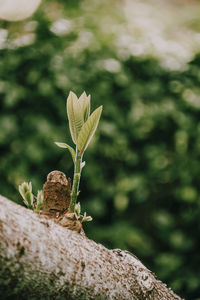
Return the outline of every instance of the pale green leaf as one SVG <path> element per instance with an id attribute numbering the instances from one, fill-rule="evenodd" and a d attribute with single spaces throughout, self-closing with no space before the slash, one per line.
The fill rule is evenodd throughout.
<path id="1" fill-rule="evenodd" d="M 32 183 L 30 182 L 28 183 L 29 191 L 32 192 Z"/>
<path id="2" fill-rule="evenodd" d="M 86 162 L 84 160 L 81 164 L 81 169 L 85 166 Z"/>
<path id="3" fill-rule="evenodd" d="M 90 216 L 88 216 L 84 218 L 83 221 L 84 222 L 88 222 L 93 220 L 94 219 Z"/>
<path id="4" fill-rule="evenodd" d="M 91 216 L 87 216 L 85 211 L 82 221 L 82 222 L 86 222 L 94 220 L 93 219 Z"/>
<path id="5" fill-rule="evenodd" d="M 77 147 L 81 155 L 84 151 L 85 151 L 91 140 L 97 128 L 101 114 L 102 110 L 102 106 L 101 106 L 95 110 L 89 117 L 88 119 L 83 125 L 78 136 L 77 145 Z"/>
<path id="6" fill-rule="evenodd" d="M 25 196 L 24 199 L 24 203 L 26 204 L 28 208 L 33 209 L 34 207 L 33 206 L 33 202 L 34 198 L 32 193 L 29 191 L 27 191 L 24 196 Z"/>
<path id="7" fill-rule="evenodd" d="M 81 210 L 80 202 L 79 201 L 76 205 L 75 203 L 75 213 L 78 215 L 76 216 L 80 216 Z"/>
<path id="8" fill-rule="evenodd" d="M 26 192 L 32 192 L 32 184 L 31 182 L 27 183 L 29 182 L 24 182 L 20 185 L 19 186 L 19 191 L 24 200 Z"/>
<path id="9" fill-rule="evenodd" d="M 37 198 L 36 211 L 40 211 L 42 209 L 44 197 L 43 192 L 42 190 L 38 191 L 37 196 Z"/>
<path id="10" fill-rule="evenodd" d="M 72 92 L 70 92 L 68 97 L 67 100 L 67 112 L 69 123 L 70 130 L 73 142 L 76 144 L 77 142 L 78 135 L 84 122 L 84 118 L 82 106 L 79 102 L 79 101 L 76 95 Z"/>
<path id="11" fill-rule="evenodd" d="M 90 94 L 88 97 L 85 92 L 83 92 L 79 99 L 79 103 L 81 106 L 82 111 L 83 115 L 84 122 L 86 122 L 89 116 L 90 112 Z"/>
<path id="12" fill-rule="evenodd" d="M 59 147 L 63 148 L 67 148 L 70 152 L 74 163 L 75 163 L 75 151 L 72 147 L 65 143 L 63 143 L 55 142 L 55 144 Z"/>

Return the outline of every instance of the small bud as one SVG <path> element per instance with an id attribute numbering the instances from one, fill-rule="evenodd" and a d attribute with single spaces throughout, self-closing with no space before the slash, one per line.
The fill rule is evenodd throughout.
<path id="1" fill-rule="evenodd" d="M 33 200 L 34 202 L 34 197 L 32 193 L 32 186 L 31 182 L 27 183 L 28 182 L 23 182 L 19 187 L 19 191 L 23 199 L 26 206 L 31 209 L 34 209 Z"/>
<path id="2" fill-rule="evenodd" d="M 90 216 L 86 216 L 86 212 L 84 212 L 84 216 L 83 217 L 82 222 L 86 222 L 91 221 L 94 219 Z"/>
<path id="3" fill-rule="evenodd" d="M 78 202 L 75 206 L 75 213 L 78 215 L 76 216 L 80 216 L 81 210 L 80 202 Z"/>
<path id="4" fill-rule="evenodd" d="M 87 217 L 83 218 L 82 222 L 86 222 L 91 221 L 94 219 L 90 216 L 85 216 Z"/>

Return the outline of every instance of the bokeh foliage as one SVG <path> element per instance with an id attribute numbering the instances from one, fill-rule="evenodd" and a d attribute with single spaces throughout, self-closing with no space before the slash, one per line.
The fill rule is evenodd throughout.
<path id="1" fill-rule="evenodd" d="M 167 283 L 178 293 L 189 300 L 199 298 L 200 275 L 198 266 L 200 262 L 198 243 L 200 236 L 200 227 L 199 223 L 200 205 L 200 55 L 197 55 L 184 71 L 170 71 L 162 68 L 156 58 L 133 56 L 121 57 L 113 43 L 113 31 L 109 30 L 110 14 L 113 22 L 123 22 L 118 9 L 105 4 L 94 11 L 89 7 L 83 6 L 85 2 L 63 1 L 50 1 L 43 4 L 31 20 L 17 23 L 1 22 L 2 27 L 8 34 L 5 47 L 0 50 L 0 108 L 1 112 L 0 125 L 0 193 L 22 204 L 22 200 L 17 190 L 19 184 L 24 181 L 32 181 L 34 191 L 41 189 L 48 173 L 55 169 L 61 170 L 71 177 L 73 172 L 73 164 L 67 150 L 59 149 L 55 146 L 54 141 L 71 143 L 66 117 L 65 104 L 66 98 L 70 90 L 80 95 L 84 90 L 92 95 L 92 109 L 102 104 L 104 108 L 99 128 L 85 156 L 86 163 L 81 180 L 81 193 L 79 197 L 82 206 L 95 220 L 85 228 L 89 237 L 109 247 L 127 249 L 134 253 L 162 280 Z M 102 25 L 107 20 L 107 30 Z"/>

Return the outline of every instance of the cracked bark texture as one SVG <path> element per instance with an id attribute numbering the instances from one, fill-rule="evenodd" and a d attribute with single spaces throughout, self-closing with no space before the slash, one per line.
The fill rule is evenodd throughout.
<path id="1" fill-rule="evenodd" d="M 180 300 L 181 298 L 173 293 L 166 285 L 156 279 L 154 275 L 134 256 L 127 252 L 118 249 L 110 250 L 101 245 L 96 243 L 88 238 L 61 226 L 9 200 L 4 197 L 0 196 L 0 294 L 2 300 L 14 299 L 27 300 L 31 299 L 86 300 L 93 299 L 140 300 L 144 299 L 165 300 L 172 299 Z"/>

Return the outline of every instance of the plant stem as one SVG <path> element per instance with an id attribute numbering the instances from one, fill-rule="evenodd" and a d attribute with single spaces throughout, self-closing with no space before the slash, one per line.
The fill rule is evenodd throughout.
<path id="1" fill-rule="evenodd" d="M 76 149 L 76 153 L 74 169 L 74 173 L 73 184 L 72 188 L 71 199 L 69 208 L 71 212 L 74 212 L 75 206 L 77 199 L 79 186 L 81 174 L 81 169 L 82 155 L 79 155 L 77 148 Z"/>

